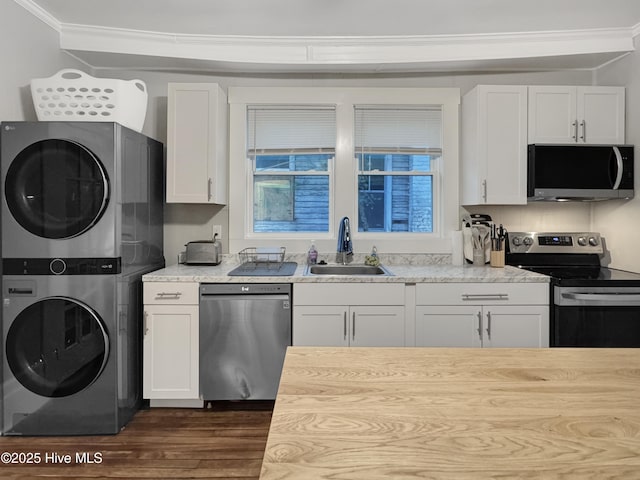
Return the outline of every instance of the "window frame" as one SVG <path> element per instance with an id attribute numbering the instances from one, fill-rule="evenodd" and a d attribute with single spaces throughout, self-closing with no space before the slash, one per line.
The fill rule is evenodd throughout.
<path id="1" fill-rule="evenodd" d="M 229 231 L 229 250 L 233 252 L 247 247 L 269 244 L 286 247 L 289 253 L 304 253 L 313 239 L 321 255 L 330 255 L 336 251 L 338 220 L 344 216 L 351 218 L 353 226 L 357 224 L 359 167 L 354 145 L 354 106 L 359 105 L 442 105 L 442 155 L 438 173 L 433 182 L 434 210 L 434 233 L 362 232 L 351 229 L 355 253 L 368 253 L 375 244 L 380 252 L 399 253 L 451 253 L 451 231 L 459 229 L 459 181 L 459 116 L 460 90 L 456 88 L 404 88 L 302 87 L 230 87 L 228 96 L 230 119 L 229 156 L 230 160 Z M 259 104 L 336 105 L 336 150 L 330 179 L 329 231 L 325 233 L 315 232 L 275 233 L 252 233 L 251 216 L 246 213 L 253 209 L 252 198 L 253 180 L 249 170 L 252 163 L 247 158 L 247 106 Z"/>

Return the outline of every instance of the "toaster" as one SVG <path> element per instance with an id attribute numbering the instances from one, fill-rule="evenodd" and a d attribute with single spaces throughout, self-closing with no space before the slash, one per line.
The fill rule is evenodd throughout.
<path id="1" fill-rule="evenodd" d="M 188 242 L 186 245 L 186 254 L 185 263 L 187 264 L 212 265 L 218 265 L 221 261 L 221 243 L 216 239 L 212 240 L 201 240 Z"/>

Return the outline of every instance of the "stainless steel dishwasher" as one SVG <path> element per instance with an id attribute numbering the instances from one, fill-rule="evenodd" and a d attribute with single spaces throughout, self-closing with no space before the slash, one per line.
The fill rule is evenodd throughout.
<path id="1" fill-rule="evenodd" d="M 291 284 L 200 284 L 200 297 L 199 341 L 200 349 L 200 387 L 204 400 L 235 400 L 254 399 L 258 400 L 275 399 L 282 369 L 287 346 L 291 345 Z"/>

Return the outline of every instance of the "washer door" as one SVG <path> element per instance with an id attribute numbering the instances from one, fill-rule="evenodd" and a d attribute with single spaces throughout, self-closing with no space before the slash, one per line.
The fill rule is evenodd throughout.
<path id="1" fill-rule="evenodd" d="M 33 143 L 18 154 L 12 162 L 8 170 L 5 185 L 5 193 L 8 207 L 16 221 L 29 232 L 44 238 L 59 239 L 70 238 L 81 234 L 93 226 L 100 218 L 107 206 L 109 195 L 109 185 L 106 173 L 102 164 L 88 149 L 73 141 L 58 139 L 50 139 Z"/>
<path id="2" fill-rule="evenodd" d="M 47 397 L 62 397 L 75 394 L 92 384 L 101 374 L 106 364 L 109 354 L 109 340 L 103 322 L 91 308 L 73 299 L 64 297 L 51 297 L 39 301 L 26 308 L 16 317 L 8 331 L 6 342 L 6 354 L 8 364 L 16 379 L 27 389 L 39 395 Z"/>

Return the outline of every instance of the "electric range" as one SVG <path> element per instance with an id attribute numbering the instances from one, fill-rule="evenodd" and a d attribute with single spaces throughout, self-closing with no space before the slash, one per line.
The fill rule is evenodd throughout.
<path id="1" fill-rule="evenodd" d="M 601 266 L 600 262 L 606 252 L 601 234 L 593 232 L 510 232 L 506 257 L 507 264 L 550 276 L 550 347 L 640 347 L 640 274 Z"/>

